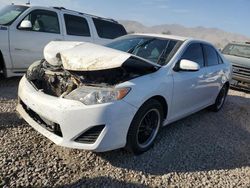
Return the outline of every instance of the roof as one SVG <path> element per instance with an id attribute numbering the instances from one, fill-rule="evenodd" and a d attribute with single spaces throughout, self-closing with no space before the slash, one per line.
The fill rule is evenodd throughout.
<path id="1" fill-rule="evenodd" d="M 102 17 L 86 13 L 76 11 L 64 8 L 65 7 L 51 7 L 43 6 L 39 6 L 28 4 L 13 4 L 11 5 L 21 6 L 30 7 L 40 9 L 45 8 L 54 9 L 66 12 L 71 13 L 82 15 L 89 16 L 95 18 L 104 20 L 112 22 L 118 23 L 117 21 L 111 18 Z"/>
<path id="2" fill-rule="evenodd" d="M 75 13 L 81 15 L 85 15 L 95 18 L 104 20 L 112 22 L 118 23 L 117 21 L 111 18 L 102 17 L 86 13 L 80 12 L 73 10 L 68 9 L 63 7 L 52 7 L 52 8 L 66 12 Z"/>
<path id="3" fill-rule="evenodd" d="M 171 35 L 160 34 L 146 33 L 134 33 L 136 34 L 131 34 L 129 35 L 146 36 L 160 38 L 172 39 L 174 40 L 185 41 L 190 39 L 192 38 L 179 36 Z"/>

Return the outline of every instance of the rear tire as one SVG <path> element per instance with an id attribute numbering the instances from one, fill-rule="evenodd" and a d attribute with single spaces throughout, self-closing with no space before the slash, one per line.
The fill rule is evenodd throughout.
<path id="1" fill-rule="evenodd" d="M 229 87 L 225 84 L 221 89 L 216 99 L 215 103 L 211 106 L 210 107 L 211 110 L 215 112 L 216 112 L 220 111 L 224 104 L 227 96 Z"/>
<path id="2" fill-rule="evenodd" d="M 158 134 L 158 133 L 163 121 L 163 108 L 161 104 L 156 100 L 155 99 L 151 99 L 142 105 L 134 117 L 130 126 L 127 137 L 127 142 L 126 149 L 133 153 L 137 155 L 142 153 L 148 150 L 153 146 L 155 139 Z"/>

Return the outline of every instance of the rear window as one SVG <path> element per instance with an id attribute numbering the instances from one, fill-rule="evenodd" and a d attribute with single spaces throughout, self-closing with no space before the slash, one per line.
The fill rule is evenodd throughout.
<path id="1" fill-rule="evenodd" d="M 218 55 L 214 48 L 211 46 L 207 45 L 203 45 L 204 47 L 204 51 L 205 53 L 207 66 L 209 66 L 218 65 L 219 63 Z"/>
<path id="2" fill-rule="evenodd" d="M 66 31 L 68 35 L 81 36 L 91 37 L 90 36 L 90 31 L 89 26 L 86 19 L 82 17 L 66 14 L 64 14 L 65 23 L 66 27 Z"/>
<path id="3" fill-rule="evenodd" d="M 96 28 L 98 35 L 100 38 L 113 39 L 127 34 L 127 33 L 123 26 L 120 24 L 108 21 L 95 18 L 93 18 L 94 24 Z"/>

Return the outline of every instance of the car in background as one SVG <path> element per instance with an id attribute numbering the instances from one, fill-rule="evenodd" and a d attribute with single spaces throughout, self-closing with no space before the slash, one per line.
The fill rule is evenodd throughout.
<path id="1" fill-rule="evenodd" d="M 147 151 L 153 144 L 161 126 L 171 123 L 209 106 L 214 111 L 218 111 L 222 108 L 228 92 L 231 75 L 231 66 L 214 46 L 207 42 L 178 36 L 149 34 L 135 34 L 121 37 L 104 46 L 88 43 L 52 42 L 47 45 L 44 50 L 45 59 L 34 63 L 20 81 L 18 94 L 19 100 L 17 111 L 33 128 L 57 144 L 66 147 L 90 150 L 101 152 L 124 147 L 136 154 Z"/>
<path id="2" fill-rule="evenodd" d="M 250 42 L 241 43 L 235 42 L 226 45 L 222 52 L 226 59 L 232 63 L 233 69 L 233 73 L 232 77 L 231 86 L 232 87 L 245 90 L 250 92 Z"/>
<path id="3" fill-rule="evenodd" d="M 127 33 L 123 26 L 113 19 L 103 18 L 92 15 L 74 11 L 59 7 L 45 7 L 37 6 L 9 5 L 0 10 L 0 72 L 4 74 L 7 77 L 22 75 L 31 64 L 35 61 L 42 58 L 42 52 L 45 45 L 51 41 L 81 41 L 90 42 L 98 44 L 105 44 L 113 39 L 127 34 Z"/>

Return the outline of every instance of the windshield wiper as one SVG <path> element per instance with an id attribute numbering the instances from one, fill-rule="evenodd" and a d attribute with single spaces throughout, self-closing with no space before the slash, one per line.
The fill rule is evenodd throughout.
<path id="1" fill-rule="evenodd" d="M 131 53 L 135 51 L 137 49 L 150 43 L 155 40 L 157 39 L 155 38 L 151 38 L 153 39 L 150 39 L 146 41 L 143 42 L 143 43 L 136 45 L 128 50 L 127 53 Z"/>
<path id="2" fill-rule="evenodd" d="M 167 50 L 169 46 L 170 41 L 169 40 L 165 48 L 159 56 L 156 63 L 159 64 L 161 64 L 162 60 L 165 60 L 167 58 L 163 56 L 167 55 L 166 54 Z"/>

